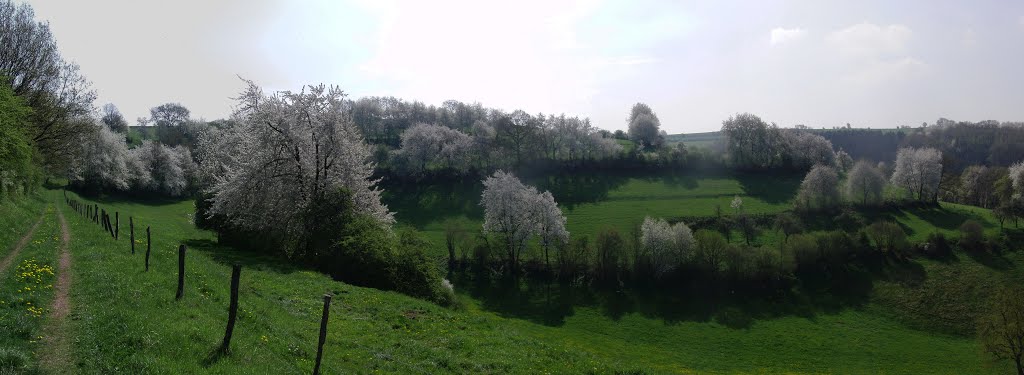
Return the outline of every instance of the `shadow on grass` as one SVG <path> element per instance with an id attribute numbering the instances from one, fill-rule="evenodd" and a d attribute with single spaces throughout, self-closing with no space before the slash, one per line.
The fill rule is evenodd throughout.
<path id="1" fill-rule="evenodd" d="M 981 215 L 977 213 L 968 211 L 947 208 L 935 207 L 937 208 L 917 209 L 908 210 L 912 213 L 916 215 L 933 226 L 943 229 L 950 230 L 957 230 L 966 220 L 974 220 L 978 222 L 986 228 L 993 228 L 994 226 L 990 223 Z"/>
<path id="2" fill-rule="evenodd" d="M 819 313 L 834 314 L 848 308 L 856 308 L 866 304 L 873 286 L 873 275 L 865 269 L 845 269 L 821 273 L 798 275 L 799 285 L 783 285 L 779 287 L 767 287 L 755 283 L 739 284 L 709 281 L 698 278 L 667 282 L 677 288 L 633 285 L 627 288 L 604 288 L 504 277 L 495 280 L 470 272 L 459 272 L 451 275 L 458 287 L 480 302 L 482 308 L 508 318 L 524 319 L 539 324 L 556 327 L 564 325 L 567 318 L 575 315 L 577 307 L 592 308 L 613 321 L 618 321 L 630 314 L 661 320 L 666 324 L 715 321 L 724 326 L 737 329 L 749 329 L 759 320 L 766 320 L 789 316 L 796 316 L 812 319 Z M 900 270 L 897 274 L 909 279 L 923 279 L 923 273 L 912 270 Z"/>
<path id="3" fill-rule="evenodd" d="M 193 197 L 171 197 L 155 194 L 146 194 L 140 193 L 136 194 L 132 194 L 116 192 L 99 192 L 89 191 L 73 187 L 66 187 L 69 193 L 73 192 L 81 197 L 92 201 L 98 204 L 135 204 L 151 206 L 161 206 L 177 204 L 183 201 L 193 200 Z M 59 186 L 55 190 L 63 188 L 63 186 Z"/>
<path id="4" fill-rule="evenodd" d="M 183 242 L 190 251 L 200 251 L 215 261 L 228 266 L 238 264 L 247 269 L 266 270 L 284 274 L 292 273 L 300 269 L 300 266 L 294 264 L 290 261 L 279 258 L 274 256 L 250 252 L 243 252 L 226 245 L 222 245 L 210 239 L 188 239 Z"/>
<path id="5" fill-rule="evenodd" d="M 1005 271 L 1014 268 L 1014 263 L 1001 254 L 994 254 L 988 251 L 963 251 L 966 255 L 976 262 L 986 267 L 996 270 Z"/>
<path id="6" fill-rule="evenodd" d="M 218 344 L 215 348 L 211 350 L 208 354 L 200 363 L 204 368 L 208 368 L 214 365 L 219 362 L 224 358 L 230 355 L 230 351 L 226 351 Z"/>
<path id="7" fill-rule="evenodd" d="M 738 173 L 733 176 L 740 184 L 745 194 L 755 197 L 771 204 L 780 204 L 790 202 L 795 196 L 803 177 L 804 176 L 793 173 L 782 172 L 770 173 L 759 173 L 750 172 L 746 173 Z"/>

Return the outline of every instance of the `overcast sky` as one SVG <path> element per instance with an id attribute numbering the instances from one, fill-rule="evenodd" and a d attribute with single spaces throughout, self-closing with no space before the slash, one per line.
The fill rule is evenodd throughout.
<path id="1" fill-rule="evenodd" d="M 79 63 L 99 94 L 98 106 L 111 101 L 132 121 L 163 102 L 181 102 L 197 117 L 212 119 L 229 116 L 243 76 L 271 90 L 298 90 L 305 84 L 337 84 L 352 96 L 387 95 L 438 105 L 449 98 L 503 109 L 588 116 L 602 129 L 623 129 L 630 106 L 638 100 L 650 104 L 669 133 L 717 130 L 727 116 L 749 111 L 780 125 L 883 127 L 932 123 L 940 117 L 961 120 L 1024 120 L 1024 1 L 711 1 L 409 1 L 353 0 L 295 1 L 273 0 L 98 1 L 32 0 L 38 18 L 49 21 L 64 56 Z"/>

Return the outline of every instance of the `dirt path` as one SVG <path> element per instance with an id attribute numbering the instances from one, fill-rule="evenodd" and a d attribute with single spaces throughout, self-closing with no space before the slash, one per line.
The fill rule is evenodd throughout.
<path id="1" fill-rule="evenodd" d="M 70 310 L 69 291 L 71 284 L 71 256 L 69 250 L 70 235 L 67 223 L 60 209 L 56 209 L 61 231 L 61 242 L 57 281 L 54 286 L 55 293 L 48 322 L 43 326 L 43 343 L 39 357 L 41 367 L 49 373 L 70 373 L 74 372 L 73 364 L 71 358 L 71 348 L 67 337 L 65 324 Z"/>
<path id="2" fill-rule="evenodd" d="M 46 214 L 45 207 L 43 212 L 39 217 L 39 218 L 24 236 L 18 241 L 14 247 L 0 262 L 0 274 L 4 273 L 11 263 L 15 260 L 22 249 L 33 236 L 36 230 L 43 220 Z"/>

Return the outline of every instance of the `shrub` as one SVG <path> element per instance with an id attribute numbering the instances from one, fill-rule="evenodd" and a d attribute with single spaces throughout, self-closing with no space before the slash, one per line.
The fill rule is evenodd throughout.
<path id="1" fill-rule="evenodd" d="M 748 280 L 754 278 L 756 268 L 754 256 L 754 248 L 741 246 L 727 246 L 723 255 L 725 274 L 729 277 L 735 280 Z"/>
<path id="2" fill-rule="evenodd" d="M 596 277 L 600 280 L 610 280 L 615 279 L 618 272 L 618 267 L 624 258 L 625 245 L 625 241 L 616 229 L 609 227 L 605 227 L 598 231 L 595 243 L 596 254 L 595 269 Z"/>
<path id="3" fill-rule="evenodd" d="M 923 255 L 933 258 L 942 258 L 951 255 L 952 249 L 944 234 L 937 232 L 933 232 L 928 236 L 926 241 L 919 247 Z"/>
<path id="4" fill-rule="evenodd" d="M 889 221 L 880 221 L 872 224 L 867 230 L 868 235 L 874 243 L 877 249 L 885 253 L 899 256 L 903 256 L 908 245 L 906 235 L 902 228 L 896 223 Z"/>
<path id="5" fill-rule="evenodd" d="M 865 226 L 865 221 L 862 215 L 855 211 L 850 209 L 845 209 L 833 219 L 834 223 L 842 230 L 849 232 L 854 232 Z"/>
<path id="6" fill-rule="evenodd" d="M 816 236 L 816 241 L 820 256 L 820 260 L 831 267 L 840 267 L 845 266 L 856 251 L 857 246 L 853 238 L 845 232 L 841 231 L 830 231 Z"/>
<path id="7" fill-rule="evenodd" d="M 706 271 L 713 273 L 717 273 L 722 267 L 724 258 L 729 247 L 729 245 L 725 238 L 719 233 L 707 230 L 698 230 L 694 236 L 697 244 L 694 259 L 697 266 Z"/>
<path id="8" fill-rule="evenodd" d="M 961 233 L 959 244 L 962 249 L 966 251 L 977 252 L 984 250 L 984 229 L 981 224 L 974 220 L 967 220 L 960 226 L 959 230 Z"/>
<path id="9" fill-rule="evenodd" d="M 989 236 L 986 240 L 989 250 L 997 254 L 1013 250 L 1013 244 L 1010 238 L 1004 231 L 1000 233 L 996 233 Z"/>
<path id="10" fill-rule="evenodd" d="M 768 247 L 761 247 L 753 249 L 754 267 L 753 279 L 758 280 L 778 280 L 785 277 L 793 271 L 782 258 L 780 252 L 776 249 Z"/>
<path id="11" fill-rule="evenodd" d="M 817 268 L 817 263 L 820 256 L 817 242 L 814 236 L 810 235 L 793 235 L 783 248 L 786 256 L 786 260 L 791 263 L 793 268 L 806 270 L 807 269 Z"/>

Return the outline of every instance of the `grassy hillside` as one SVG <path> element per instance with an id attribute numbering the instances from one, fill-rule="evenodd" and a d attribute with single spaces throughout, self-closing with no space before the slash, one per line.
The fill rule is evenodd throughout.
<path id="1" fill-rule="evenodd" d="M 334 296 L 324 363 L 325 373 L 374 372 L 418 373 L 424 371 L 477 372 L 606 372 L 628 369 L 567 344 L 545 342 L 531 332 L 535 325 L 500 318 L 487 312 L 457 312 L 395 293 L 356 287 L 333 281 L 320 274 L 283 266 L 280 260 L 256 257 L 217 246 L 211 233 L 197 230 L 191 225 L 192 201 L 156 202 L 100 201 L 101 207 L 121 212 L 121 239 L 115 241 L 97 225 L 66 210 L 71 229 L 74 266 L 72 341 L 76 343 L 74 357 L 83 373 L 263 373 L 270 369 L 279 373 L 308 373 L 312 370 L 323 297 L 326 292 Z M 222 357 L 215 354 L 226 325 L 230 266 L 235 261 L 243 264 L 239 315 L 230 356 Z M 151 225 L 153 242 L 150 272 L 144 272 L 145 237 L 140 234 L 135 255 L 131 254 L 127 221 L 133 215 L 138 235 Z M 188 243 L 185 299 L 175 302 L 177 244 Z M 49 198 L 59 199 L 54 191 Z"/>
<path id="2" fill-rule="evenodd" d="M 1001 373 L 1006 367 L 988 365 L 971 336 L 959 329 L 933 329 L 927 322 L 940 319 L 969 321 L 971 308 L 961 309 L 960 298 L 987 287 L 975 281 L 1021 277 L 1013 266 L 1021 261 L 1019 252 L 1002 259 L 1011 268 L 995 267 L 961 254 L 955 263 L 924 262 L 917 279 L 904 276 L 878 281 L 871 300 L 841 308 L 813 302 L 787 302 L 785 307 L 764 306 L 739 327 L 730 315 L 694 300 L 623 295 L 579 295 L 553 287 L 524 287 L 504 295 L 480 296 L 471 289 L 461 290 L 466 311 L 449 310 L 405 296 L 333 282 L 323 275 L 284 266 L 281 262 L 216 246 L 210 233 L 194 229 L 191 224 L 192 202 L 138 202 L 103 200 L 101 206 L 121 212 L 121 240 L 115 241 L 96 226 L 56 203 L 67 214 L 72 236 L 73 269 L 71 341 L 75 343 L 73 357 L 82 372 L 123 373 L 253 373 L 272 368 L 279 373 L 307 373 L 311 370 L 323 293 L 334 295 L 325 362 L 327 372 L 500 372 L 605 373 L 617 371 L 672 372 Z M 231 356 L 215 355 L 226 321 L 229 263 L 243 263 L 240 313 Z M 143 272 L 144 240 L 140 237 L 136 255 L 130 254 L 126 221 L 130 213 L 139 229 L 152 225 L 154 243 L 150 272 Z M 185 299 L 174 302 L 176 244 L 189 243 Z M 2 344 L 32 350 L 36 344 L 30 336 Z M 951 315 L 934 317 L 922 305 L 933 305 Z M 42 252 L 54 253 L 51 245 L 39 244 Z M 982 298 L 980 293 L 966 300 L 969 305 Z M 47 198 L 59 202 L 59 192 L 53 191 Z"/>

